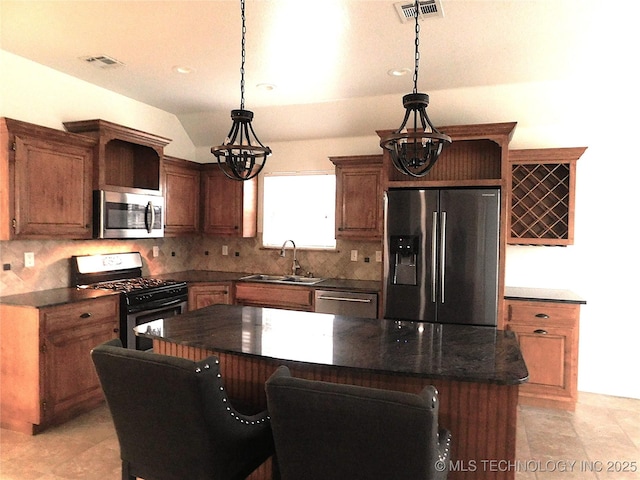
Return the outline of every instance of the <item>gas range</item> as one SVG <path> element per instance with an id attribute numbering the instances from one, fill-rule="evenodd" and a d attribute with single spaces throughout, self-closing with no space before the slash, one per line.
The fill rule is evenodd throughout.
<path id="1" fill-rule="evenodd" d="M 144 339 L 136 338 L 132 331 L 135 326 L 157 318 L 166 317 L 185 312 L 187 308 L 188 288 L 185 281 L 168 280 L 142 276 L 142 258 L 139 252 L 80 256 L 71 257 L 71 281 L 79 288 L 110 290 L 120 292 L 121 328 L 121 337 L 123 344 L 131 348 L 146 349 L 151 348 L 149 344 L 144 344 Z"/>
<path id="2" fill-rule="evenodd" d="M 94 289 L 103 289 L 119 291 L 125 293 L 129 293 L 140 290 L 156 289 L 158 287 L 163 287 L 171 285 L 176 285 L 185 282 L 180 282 L 172 280 L 166 280 L 154 278 L 140 277 L 135 278 L 101 282 L 84 286 L 83 287 Z"/>

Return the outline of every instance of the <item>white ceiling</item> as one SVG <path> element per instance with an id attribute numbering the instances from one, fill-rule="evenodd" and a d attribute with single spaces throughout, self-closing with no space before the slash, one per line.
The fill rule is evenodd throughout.
<path id="1" fill-rule="evenodd" d="M 86 81 L 176 114 L 196 146 L 209 145 L 216 136 L 221 142 L 230 125 L 229 112 L 240 104 L 240 0 L 72 1 L 0 0 L 1 48 Z M 402 121 L 402 96 L 413 89 L 412 76 L 392 77 L 386 73 L 392 68 L 413 67 L 414 23 L 401 23 L 392 0 L 246 0 L 246 74 L 245 108 L 255 111 L 254 127 L 264 143 L 305 138 L 372 135 L 374 128 L 394 128 Z M 421 21 L 419 91 L 431 94 L 431 108 L 437 104 L 439 91 L 476 87 L 562 80 L 573 75 L 587 60 L 592 16 L 583 0 L 442 0 L 444 17 Z M 126 64 L 120 68 L 100 69 L 78 58 L 106 54 Z M 463 112 L 449 112 L 431 120 L 436 124 L 459 123 L 465 118 Z M 195 70 L 189 75 L 179 75 L 172 68 L 185 65 Z M 263 91 L 255 87 L 262 82 L 276 84 L 274 91 Z M 519 118 L 503 118 L 496 121 L 515 121 Z"/>

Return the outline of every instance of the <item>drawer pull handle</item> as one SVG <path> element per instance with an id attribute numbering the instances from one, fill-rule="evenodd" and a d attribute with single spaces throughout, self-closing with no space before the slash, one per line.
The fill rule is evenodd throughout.
<path id="1" fill-rule="evenodd" d="M 546 330 L 542 329 L 538 329 L 534 331 L 535 334 L 546 335 L 548 332 Z"/>
<path id="2" fill-rule="evenodd" d="M 86 319 L 84 318 L 89 318 L 93 315 L 91 313 L 87 312 L 80 314 L 80 318 Z"/>
<path id="3" fill-rule="evenodd" d="M 548 319 L 549 317 L 549 315 L 544 313 L 539 313 L 534 316 L 538 318 Z"/>

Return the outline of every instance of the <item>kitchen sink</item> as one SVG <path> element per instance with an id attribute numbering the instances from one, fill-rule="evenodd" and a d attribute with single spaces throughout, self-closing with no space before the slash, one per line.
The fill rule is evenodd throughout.
<path id="1" fill-rule="evenodd" d="M 240 278 L 240 280 L 253 281 L 271 283 L 298 284 L 312 285 L 320 282 L 324 280 L 323 278 L 313 277 L 308 277 L 296 275 L 277 275 L 255 274 Z"/>

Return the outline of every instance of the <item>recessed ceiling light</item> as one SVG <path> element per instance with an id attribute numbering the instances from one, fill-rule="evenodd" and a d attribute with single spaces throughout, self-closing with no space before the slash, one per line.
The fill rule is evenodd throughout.
<path id="1" fill-rule="evenodd" d="M 270 83 L 260 83 L 255 86 L 260 90 L 267 91 L 272 91 L 276 89 L 278 87 L 274 84 Z"/>
<path id="2" fill-rule="evenodd" d="M 404 76 L 412 72 L 412 69 L 408 68 L 404 67 L 406 68 L 395 69 L 391 69 L 387 71 L 388 75 L 397 77 L 398 76 Z"/>
<path id="3" fill-rule="evenodd" d="M 177 73 L 186 75 L 195 72 L 195 69 L 187 66 L 176 66 L 172 67 L 172 70 Z"/>

